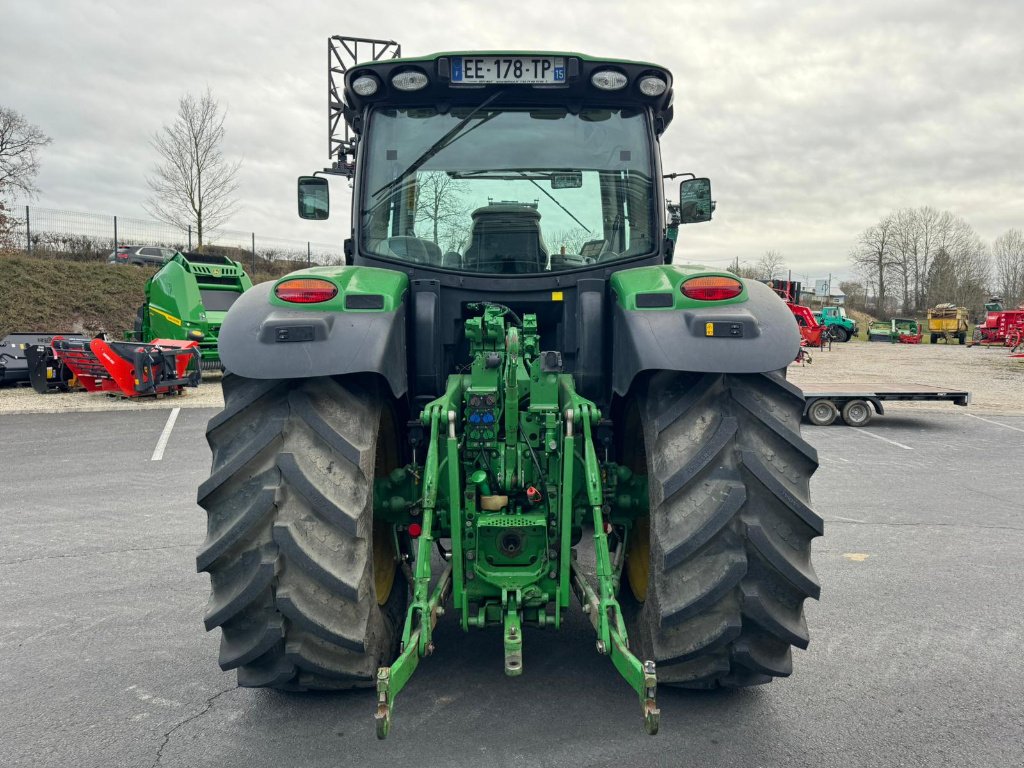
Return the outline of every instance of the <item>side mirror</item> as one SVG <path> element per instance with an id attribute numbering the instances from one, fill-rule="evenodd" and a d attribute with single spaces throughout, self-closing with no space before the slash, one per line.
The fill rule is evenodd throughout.
<path id="1" fill-rule="evenodd" d="M 682 181 L 680 185 L 680 224 L 685 224 L 705 222 L 711 220 L 715 205 L 711 198 L 711 186 L 709 178 L 695 178 Z"/>
<path id="2" fill-rule="evenodd" d="M 301 218 L 311 220 L 326 220 L 329 216 L 329 188 L 327 179 L 321 177 L 303 176 L 298 178 L 298 213 Z"/>

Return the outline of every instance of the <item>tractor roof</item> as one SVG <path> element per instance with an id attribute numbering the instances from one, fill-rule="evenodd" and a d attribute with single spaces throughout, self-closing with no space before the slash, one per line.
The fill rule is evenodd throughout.
<path id="1" fill-rule="evenodd" d="M 345 119 L 356 133 L 362 132 L 360 114 L 365 107 L 377 104 L 392 106 L 433 106 L 444 109 L 454 106 L 477 105 L 498 91 L 504 91 L 494 107 L 564 106 L 573 112 L 583 107 L 651 108 L 655 117 L 655 129 L 660 134 L 672 119 L 672 76 L 668 69 L 652 63 L 609 58 L 597 58 L 574 52 L 524 51 L 476 51 L 472 52 L 442 52 L 414 58 L 397 58 L 360 63 L 348 69 L 344 81 Z M 511 79 L 496 83 L 494 74 L 474 83 L 468 75 L 472 62 L 482 62 L 475 70 L 478 74 L 494 63 L 494 59 L 547 62 L 565 68 L 558 82 L 517 82 Z M 393 85 L 394 76 L 415 72 L 426 76 L 426 83 L 413 90 L 400 90 Z M 602 89 L 595 84 L 593 76 L 611 72 L 625 77 L 625 83 L 615 90 Z M 354 90 L 353 83 L 366 75 L 375 78 L 378 86 L 375 93 L 361 95 Z M 655 95 L 647 95 L 640 90 L 641 81 L 652 76 L 665 82 L 664 91 Z"/>

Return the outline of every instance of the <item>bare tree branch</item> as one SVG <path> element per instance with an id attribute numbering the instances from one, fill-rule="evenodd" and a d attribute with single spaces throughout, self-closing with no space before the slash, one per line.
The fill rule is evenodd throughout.
<path id="1" fill-rule="evenodd" d="M 0 106 L 0 200 L 14 198 L 18 193 L 27 198 L 33 198 L 39 193 L 33 182 L 39 170 L 37 151 L 50 144 L 52 139 L 43 133 L 41 129 L 27 121 L 21 114 L 10 108 Z"/>
<path id="2" fill-rule="evenodd" d="M 994 258 L 998 290 L 1008 306 L 1015 306 L 1024 300 L 1024 231 L 1017 229 L 1010 229 L 994 241 L 992 250 Z"/>
<path id="3" fill-rule="evenodd" d="M 427 231 L 422 235 L 441 246 L 442 235 L 446 241 L 452 240 L 460 222 L 465 217 L 467 210 L 462 195 L 465 190 L 465 183 L 456 180 L 443 171 L 430 171 L 418 175 L 416 188 L 415 225 L 427 224 Z"/>
<path id="4" fill-rule="evenodd" d="M 773 249 L 768 249 L 762 256 L 758 262 L 756 267 L 758 279 L 771 280 L 781 273 L 785 265 L 781 253 Z"/>
<path id="5" fill-rule="evenodd" d="M 875 288 L 876 312 L 883 316 L 886 312 L 887 288 L 895 260 L 893 253 L 893 232 L 895 225 L 894 216 L 890 213 L 876 224 L 862 232 L 850 256 L 851 261 L 855 264 L 866 279 Z"/>
<path id="6" fill-rule="evenodd" d="M 154 194 L 143 205 L 148 212 L 161 220 L 183 229 L 193 226 L 200 246 L 209 232 L 227 220 L 236 210 L 237 173 L 242 160 L 230 161 L 223 156 L 221 145 L 225 134 L 224 123 L 226 116 L 208 89 L 199 99 L 189 94 L 181 97 L 175 121 L 154 135 L 151 144 L 161 158 L 147 182 Z"/>

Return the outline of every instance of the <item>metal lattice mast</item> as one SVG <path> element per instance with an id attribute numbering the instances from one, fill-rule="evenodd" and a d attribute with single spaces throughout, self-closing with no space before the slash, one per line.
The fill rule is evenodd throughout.
<path id="1" fill-rule="evenodd" d="M 328 113 L 329 157 L 333 160 L 331 172 L 351 177 L 353 170 L 352 161 L 346 161 L 346 156 L 354 156 L 356 142 L 345 119 L 345 105 L 343 99 L 344 77 L 346 72 L 359 63 L 401 57 L 401 45 L 395 41 L 339 36 L 331 36 L 328 40 Z"/>

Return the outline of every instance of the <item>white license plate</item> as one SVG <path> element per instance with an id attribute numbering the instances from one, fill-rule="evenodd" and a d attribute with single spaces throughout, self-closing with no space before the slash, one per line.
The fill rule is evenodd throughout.
<path id="1" fill-rule="evenodd" d="M 513 84 L 548 84 L 557 85 L 566 83 L 566 70 L 564 57 L 483 56 L 479 57 L 452 57 L 451 82 L 458 85 Z"/>

